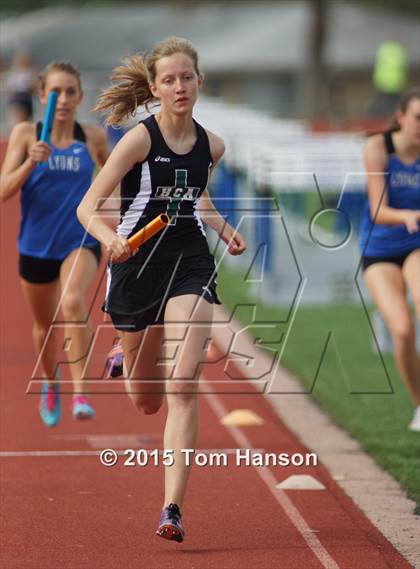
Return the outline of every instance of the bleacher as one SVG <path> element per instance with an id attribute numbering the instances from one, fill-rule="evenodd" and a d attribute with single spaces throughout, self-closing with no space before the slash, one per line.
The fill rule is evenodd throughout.
<path id="1" fill-rule="evenodd" d="M 304 121 L 282 120 L 244 107 L 228 105 L 222 101 L 204 99 L 198 104 L 196 116 L 197 120 L 223 138 L 226 144 L 225 160 L 218 168 L 212 187 L 212 195 L 217 206 L 244 235 L 249 245 L 248 253 L 240 258 L 225 257 L 223 261 L 243 269 L 252 265 L 251 273 L 255 298 L 278 304 L 289 304 L 299 291 L 303 303 L 310 304 L 342 302 L 361 302 L 355 281 L 360 256 L 357 243 L 357 232 L 361 209 L 365 196 L 365 177 L 363 171 L 362 150 L 365 138 L 360 134 L 332 132 L 314 133 Z"/>

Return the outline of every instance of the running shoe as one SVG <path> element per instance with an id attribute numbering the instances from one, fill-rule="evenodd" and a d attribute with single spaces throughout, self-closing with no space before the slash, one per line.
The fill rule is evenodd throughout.
<path id="1" fill-rule="evenodd" d="M 420 406 L 417 406 L 414 412 L 413 418 L 408 427 L 410 429 L 409 430 L 413 431 L 420 432 Z"/>
<path id="2" fill-rule="evenodd" d="M 182 524 L 180 511 L 178 505 L 172 503 L 163 509 L 161 514 L 158 528 L 156 534 L 164 539 L 176 541 L 180 543 L 184 540 L 185 532 Z"/>
<path id="3" fill-rule="evenodd" d="M 124 357 L 122 345 L 119 341 L 108 353 L 107 359 L 106 372 L 108 378 L 111 377 L 115 378 L 123 375 L 123 363 Z"/>
<path id="4" fill-rule="evenodd" d="M 39 407 L 40 416 L 42 420 L 47 427 L 53 427 L 59 422 L 61 415 L 61 407 L 59 387 L 59 383 L 57 382 L 53 383 L 43 382 Z"/>
<path id="5" fill-rule="evenodd" d="M 88 399 L 85 395 L 74 395 L 72 401 L 72 412 L 74 419 L 81 420 L 93 419 L 95 416 L 95 411 L 92 406 Z"/>

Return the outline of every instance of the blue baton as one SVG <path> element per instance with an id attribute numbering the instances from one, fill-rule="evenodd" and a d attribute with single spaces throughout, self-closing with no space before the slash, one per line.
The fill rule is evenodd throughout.
<path id="1" fill-rule="evenodd" d="M 58 93 L 54 91 L 51 91 L 48 96 L 47 106 L 45 111 L 43 125 L 41 133 L 40 140 L 48 144 L 50 143 L 52 127 L 55 113 L 58 96 Z"/>

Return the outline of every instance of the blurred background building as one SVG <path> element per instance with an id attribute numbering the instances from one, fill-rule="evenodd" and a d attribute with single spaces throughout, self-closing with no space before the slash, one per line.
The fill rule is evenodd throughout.
<path id="1" fill-rule="evenodd" d="M 413 16 L 417 2 L 408 0 L 391 3 L 393 7 L 387 7 L 387 2 L 364 1 L 352 2 L 319 0 L 273 1 L 250 2 L 244 1 L 220 1 L 210 2 L 192 1 L 116 3 L 98 4 L 94 2 L 74 3 L 56 3 L 29 11 L 22 10 L 35 3 L 22 1 L 10 3 L 11 10 L 3 12 L 0 40 L 3 69 L 9 65 L 15 52 L 23 49 L 32 56 L 34 66 L 38 69 L 53 59 L 69 59 L 81 69 L 85 82 L 85 89 L 96 96 L 98 88 L 105 83 L 110 70 L 124 54 L 148 50 L 154 42 L 171 35 L 179 35 L 191 39 L 199 51 L 202 69 L 206 76 L 205 93 L 235 103 L 245 104 L 287 118 L 300 117 L 331 121 L 360 117 L 370 112 L 370 104 L 376 93 L 373 72 L 379 46 L 390 40 L 399 45 L 406 56 L 408 84 L 420 75 L 419 24 Z M 87 96 L 86 109 L 94 102 Z M 401 10 L 411 6 L 414 12 Z"/>

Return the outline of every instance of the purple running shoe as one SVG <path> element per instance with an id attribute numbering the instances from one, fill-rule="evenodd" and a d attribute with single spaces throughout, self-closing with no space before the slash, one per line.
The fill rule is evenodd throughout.
<path id="1" fill-rule="evenodd" d="M 163 509 L 161 514 L 158 528 L 156 534 L 164 539 L 176 541 L 180 543 L 184 540 L 185 532 L 182 524 L 180 511 L 178 505 L 172 503 Z"/>
<path id="2" fill-rule="evenodd" d="M 115 378 L 123 375 L 123 364 L 124 358 L 123 349 L 121 343 L 119 342 L 112 348 L 108 354 L 107 359 L 106 374 L 108 378 L 111 377 Z"/>

